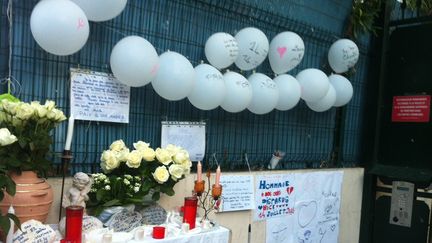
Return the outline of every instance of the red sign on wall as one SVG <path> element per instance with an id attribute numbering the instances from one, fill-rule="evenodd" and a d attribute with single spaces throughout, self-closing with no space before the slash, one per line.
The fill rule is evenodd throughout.
<path id="1" fill-rule="evenodd" d="M 430 107 L 431 95 L 418 95 L 416 96 L 394 96 L 393 99 L 392 118 L 392 122 L 429 122 L 430 116 Z"/>

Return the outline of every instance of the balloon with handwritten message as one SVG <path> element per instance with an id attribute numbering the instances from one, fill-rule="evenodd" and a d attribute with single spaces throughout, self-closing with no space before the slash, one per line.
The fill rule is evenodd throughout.
<path id="1" fill-rule="evenodd" d="M 272 40 L 270 44 L 269 53 L 269 59 L 270 65 L 274 73 L 279 74 L 285 73 L 291 70 L 297 66 L 301 61 L 304 55 L 305 46 L 303 41 L 300 36 L 293 32 L 286 31 L 278 34 Z"/>
<path id="2" fill-rule="evenodd" d="M 87 17 L 91 21 L 100 22 L 109 20 L 114 18 L 120 14 L 124 9 L 127 3 L 127 0 L 71 0 L 74 2 L 81 7 L 81 8 L 85 13 Z"/>
<path id="3" fill-rule="evenodd" d="M 187 58 L 180 54 L 176 52 L 172 51 L 167 51 L 160 56 L 159 69 L 155 78 L 151 83 L 155 92 L 165 99 L 173 101 L 181 100 L 190 94 L 194 85 L 196 76 L 195 75 L 195 71 L 192 65 Z"/>
<path id="4" fill-rule="evenodd" d="M 223 75 L 224 83 L 225 81 L 226 92 L 224 100 L 221 105 L 224 110 L 233 113 L 243 111 L 250 104 L 252 97 L 252 88 L 248 80 L 243 76 L 235 72 L 229 71 Z"/>
<path id="5" fill-rule="evenodd" d="M 328 110 L 333 106 L 334 106 L 336 99 L 336 92 L 333 86 L 330 83 L 329 88 L 327 94 L 322 98 L 319 100 L 315 102 L 306 102 L 306 105 L 312 110 L 318 112 L 323 112 Z"/>
<path id="6" fill-rule="evenodd" d="M 327 93 L 329 88 L 329 80 L 326 74 L 320 70 L 311 68 L 310 69 L 306 69 L 297 74 L 296 78 L 301 86 L 301 98 L 308 102 L 315 102 L 319 100 L 324 97 Z"/>
<path id="7" fill-rule="evenodd" d="M 277 84 L 279 92 L 279 97 L 278 102 L 275 108 L 278 110 L 284 111 L 289 110 L 296 106 L 298 103 L 300 99 L 301 95 L 301 88 L 299 82 L 292 76 L 287 74 L 283 74 L 278 76 L 273 80 L 273 81 Z"/>
<path id="8" fill-rule="evenodd" d="M 251 102 L 247 108 L 251 112 L 259 115 L 268 113 L 272 111 L 276 107 L 278 100 L 279 96 L 279 92 L 277 84 L 273 80 L 267 76 L 261 73 L 253 73 L 248 79 L 251 85 L 252 89 L 252 98 Z"/>
<path id="9" fill-rule="evenodd" d="M 238 56 L 238 45 L 236 40 L 234 37 L 227 33 L 222 32 L 218 32 L 209 37 L 205 45 L 205 53 L 206 57 L 210 64 L 220 70 L 221 69 L 229 67 L 236 60 Z"/>
<path id="10" fill-rule="evenodd" d="M 153 45 L 144 38 L 137 36 L 129 36 L 120 40 L 114 47 L 111 53 L 110 62 L 111 69 L 115 77 L 123 84 L 133 87 L 138 87 L 146 85 L 154 79 L 159 67 L 159 57 Z"/>
<path id="11" fill-rule="evenodd" d="M 222 74 L 218 70 L 212 66 L 207 64 L 201 64 L 195 67 L 196 81 L 193 88 L 192 87 L 192 92 L 188 95 L 188 99 L 192 105 L 199 109 L 204 110 L 209 110 L 217 108 L 223 101 L 225 96 L 225 85 Z"/>
<path id="12" fill-rule="evenodd" d="M 82 9 L 74 3 L 68 0 L 46 0 L 38 2 L 31 13 L 30 22 L 30 26 L 31 32 L 35 40 L 42 49 L 52 54 L 62 56 L 70 55 L 80 50 L 85 44 L 89 35 L 89 24 L 86 16 Z"/>
<path id="13" fill-rule="evenodd" d="M 336 93 L 336 100 L 334 106 L 336 107 L 340 107 L 346 105 L 351 99 L 353 95 L 353 87 L 351 83 L 348 79 L 341 75 L 335 74 L 333 74 L 329 76 L 330 83 L 332 84 L 335 89 Z"/>
<path id="14" fill-rule="evenodd" d="M 264 61 L 267 56 L 269 48 L 269 43 L 267 38 L 265 34 L 260 30 L 252 27 L 248 27 L 241 30 L 235 35 L 235 39 L 237 40 L 239 51 L 238 57 L 235 62 L 236 66 L 240 69 L 245 71 L 254 69 L 258 66 Z"/>
<path id="15" fill-rule="evenodd" d="M 337 73 L 343 73 L 348 71 L 352 67 L 356 64 L 359 58 L 359 50 L 356 44 L 352 41 L 348 39 L 340 39 L 332 44 L 329 50 L 328 55 L 328 59 L 330 67 Z"/>

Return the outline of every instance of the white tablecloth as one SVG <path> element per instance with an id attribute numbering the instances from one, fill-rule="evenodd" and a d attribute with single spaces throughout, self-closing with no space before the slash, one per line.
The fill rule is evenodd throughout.
<path id="1" fill-rule="evenodd" d="M 151 243 L 149 242 L 156 243 L 211 243 L 228 243 L 230 234 L 229 229 L 219 226 L 217 229 L 210 231 L 197 234 L 189 235 L 182 235 L 177 237 L 173 237 L 162 239 L 157 239 L 147 238 L 141 241 L 133 240 L 129 241 L 129 243 Z"/>

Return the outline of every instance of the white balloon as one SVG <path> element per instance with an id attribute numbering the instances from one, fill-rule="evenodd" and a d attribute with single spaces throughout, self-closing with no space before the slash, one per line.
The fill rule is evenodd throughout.
<path id="1" fill-rule="evenodd" d="M 327 94 L 321 99 L 315 102 L 306 102 L 306 105 L 312 110 L 318 112 L 322 112 L 330 109 L 334 104 L 336 100 L 336 92 L 332 85 L 330 84 Z"/>
<path id="2" fill-rule="evenodd" d="M 101 21 L 106 21 L 114 18 L 118 16 L 124 9 L 127 3 L 127 0 L 71 0 L 74 2 L 81 7 L 81 8 L 85 13 L 87 17 L 90 21 L 100 22 Z"/>
<path id="3" fill-rule="evenodd" d="M 271 112 L 276 106 L 278 102 L 279 94 L 278 86 L 272 79 L 265 75 L 261 73 L 253 73 L 248 79 L 251 85 L 252 89 L 252 98 L 251 102 L 247 108 L 253 113 L 258 114 L 265 114 Z"/>
<path id="4" fill-rule="evenodd" d="M 270 65 L 275 74 L 280 74 L 285 73 L 291 70 L 297 66 L 301 61 L 304 55 L 305 46 L 303 41 L 300 36 L 293 32 L 286 31 L 278 34 L 272 40 L 270 44 L 269 53 L 269 59 Z"/>
<path id="5" fill-rule="evenodd" d="M 233 113 L 243 111 L 250 104 L 252 97 L 252 88 L 248 80 L 243 76 L 235 72 L 229 71 L 231 72 L 226 72 L 223 76 L 224 82 L 225 80 L 226 94 L 224 100 L 221 105 L 222 108 L 227 111 Z"/>
<path id="6" fill-rule="evenodd" d="M 31 14 L 30 21 L 30 28 L 34 38 L 41 48 L 50 53 L 61 56 L 70 55 L 80 50 L 85 44 L 89 35 L 89 24 L 86 16 L 79 6 L 68 0 L 45 0 L 39 2 L 34 8 Z"/>
<path id="7" fill-rule="evenodd" d="M 129 36 L 120 40 L 114 47 L 111 53 L 110 60 L 111 69 L 115 77 L 122 83 L 129 86 L 136 87 L 144 86 L 150 82 L 155 78 L 159 65 L 159 57 L 153 45 L 144 38 L 137 36 Z"/>
<path id="8" fill-rule="evenodd" d="M 235 39 L 237 40 L 239 49 L 238 57 L 235 62 L 236 66 L 242 70 L 251 70 L 255 68 L 261 64 L 265 59 L 267 55 L 269 48 L 269 43 L 267 38 L 265 34 L 260 30 L 252 27 L 248 27 L 241 30 L 235 35 Z"/>
<path id="9" fill-rule="evenodd" d="M 336 100 L 334 106 L 337 107 L 343 106 L 347 104 L 351 99 L 353 95 L 353 87 L 350 81 L 343 76 L 335 74 L 333 74 L 329 76 L 329 80 L 336 92 Z"/>
<path id="10" fill-rule="evenodd" d="M 279 98 L 276 107 L 277 110 L 285 111 L 291 109 L 297 105 L 300 99 L 301 93 L 301 87 L 297 80 L 293 77 L 287 74 L 283 74 L 278 76 L 274 79 L 274 81 L 277 85 L 279 90 Z"/>
<path id="11" fill-rule="evenodd" d="M 159 69 L 157 73 L 156 78 L 151 82 L 154 89 L 160 96 L 168 100 L 174 101 L 183 99 L 190 94 L 194 85 L 195 81 L 195 71 L 191 63 L 182 55 L 176 52 L 170 51 L 164 53 L 160 56 Z"/>
<path id="12" fill-rule="evenodd" d="M 311 68 L 310 69 L 306 69 L 297 74 L 296 78 L 301 86 L 301 98 L 308 102 L 315 102 L 319 100 L 324 97 L 327 93 L 329 88 L 329 81 L 327 75 L 320 70 Z"/>
<path id="13" fill-rule="evenodd" d="M 201 64 L 195 67 L 196 81 L 191 93 L 188 96 L 190 103 L 197 108 L 203 110 L 210 110 L 216 108 L 223 102 L 225 95 L 225 83 L 222 75 L 217 69 L 210 65 L 206 64 Z"/>
<path id="14" fill-rule="evenodd" d="M 359 50 L 356 44 L 352 41 L 348 39 L 340 39 L 332 44 L 329 50 L 328 54 L 328 58 L 329 64 L 333 70 L 337 73 L 342 73 L 347 71 L 356 64 L 359 58 Z"/>
<path id="15" fill-rule="evenodd" d="M 228 33 L 220 32 L 214 34 L 210 36 L 205 45 L 205 53 L 206 57 L 210 64 L 217 68 L 219 70 L 230 66 L 237 58 L 239 49 L 238 50 L 238 45 L 236 39 Z"/>

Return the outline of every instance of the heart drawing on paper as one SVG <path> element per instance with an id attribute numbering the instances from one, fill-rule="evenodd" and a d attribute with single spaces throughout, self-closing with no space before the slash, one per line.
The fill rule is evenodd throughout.
<path id="1" fill-rule="evenodd" d="M 309 225 L 315 217 L 317 212 L 317 202 L 315 201 L 309 201 L 311 202 L 307 202 L 301 203 L 298 207 L 298 222 L 299 226 L 303 228 Z"/>
<path id="2" fill-rule="evenodd" d="M 262 205 L 259 205 L 258 208 L 260 211 L 262 209 Z"/>
<path id="3" fill-rule="evenodd" d="M 289 196 L 292 192 L 293 192 L 294 188 L 295 187 L 287 187 L 287 192 Z"/>
<path id="4" fill-rule="evenodd" d="M 280 58 L 284 58 L 283 57 L 286 52 L 287 48 L 285 47 L 279 47 L 278 46 L 277 51 L 279 54 Z"/>

